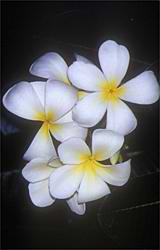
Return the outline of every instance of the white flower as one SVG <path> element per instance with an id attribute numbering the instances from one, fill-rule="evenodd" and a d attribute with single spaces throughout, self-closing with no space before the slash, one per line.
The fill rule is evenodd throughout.
<path id="1" fill-rule="evenodd" d="M 58 54 L 54 52 L 50 52 L 43 55 L 34 62 L 33 63 L 30 68 L 29 70 L 31 74 L 37 76 L 52 80 L 58 80 L 70 85 L 71 85 L 71 83 L 68 78 L 68 66 L 62 57 Z M 80 55 L 76 54 L 75 53 L 75 57 L 77 61 L 81 61 L 82 62 L 91 64 L 91 61 L 90 61 L 86 58 Z M 87 95 L 87 93 L 83 91 L 78 91 L 78 96 L 79 100 L 83 98 L 83 97 Z"/>
<path id="2" fill-rule="evenodd" d="M 37 158 L 32 160 L 27 164 L 26 165 L 22 171 L 22 174 L 25 179 L 31 183 L 28 185 L 29 193 L 30 197 L 33 204 L 39 207 L 44 207 L 49 206 L 55 202 L 55 199 L 50 195 L 49 188 L 49 181 L 48 181 L 51 174 L 58 168 L 62 166 L 62 164 L 58 158 L 52 159 L 48 162 L 47 163 L 45 159 L 39 158 Z M 85 204 L 78 204 L 77 199 L 77 193 L 75 193 L 71 198 L 66 200 L 67 204 L 68 204 L 72 211 L 80 215 L 84 214 L 85 212 Z"/>
<path id="3" fill-rule="evenodd" d="M 75 122 L 73 122 L 72 117 L 72 112 L 71 110 L 75 104 L 77 100 L 77 91 L 72 87 L 60 82 L 56 81 L 48 81 L 47 83 L 43 82 L 21 82 L 15 85 L 7 91 L 3 98 L 3 103 L 6 108 L 11 112 L 25 119 L 41 121 L 43 122 L 43 124 L 33 140 L 30 146 L 24 156 L 25 159 L 29 161 L 30 160 L 39 157 L 49 159 L 56 154 L 55 150 L 50 133 L 59 141 L 62 141 L 74 136 L 79 137 L 85 139 L 87 134 L 87 130 L 81 127 Z"/>
<path id="4" fill-rule="evenodd" d="M 159 86 L 153 72 L 151 71 L 146 71 L 131 80 L 120 86 L 119 86 L 126 73 L 129 63 L 129 53 L 126 47 L 119 45 L 115 42 L 110 40 L 105 42 L 100 46 L 99 53 L 99 59 L 103 74 L 94 64 L 85 64 L 82 62 L 75 62 L 69 67 L 68 74 L 69 78 L 73 85 L 80 89 L 92 92 L 78 102 L 76 106 L 73 110 L 73 119 L 77 121 L 81 125 L 85 127 L 91 127 L 97 124 L 102 119 L 107 109 L 107 119 L 106 128 L 120 133 L 124 135 L 129 133 L 135 129 L 137 125 L 137 121 L 134 115 L 130 109 L 121 99 L 129 102 L 141 104 L 151 104 L 157 101 L 159 97 Z"/>
<path id="5" fill-rule="evenodd" d="M 103 161 L 111 157 L 122 147 L 124 140 L 123 136 L 115 132 L 103 129 L 98 129 L 93 132 L 92 143 L 92 153 L 87 145 L 82 139 L 78 138 L 72 138 L 65 141 L 58 147 L 58 151 L 60 159 L 65 165 L 53 172 L 50 177 L 50 191 L 53 196 L 60 199 L 65 199 L 73 195 L 77 190 L 78 194 L 78 202 L 82 203 L 98 199 L 108 194 L 110 194 L 110 190 L 107 183 L 117 186 L 121 186 L 125 184 L 128 180 L 130 175 L 130 160 L 119 164 L 113 165 L 105 165 L 98 162 Z"/>

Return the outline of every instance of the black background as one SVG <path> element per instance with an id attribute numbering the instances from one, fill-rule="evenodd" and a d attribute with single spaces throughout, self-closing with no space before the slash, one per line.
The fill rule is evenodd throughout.
<path id="1" fill-rule="evenodd" d="M 128 152 L 143 151 L 140 155 L 133 157 L 132 164 L 132 177 L 125 187 L 114 190 L 112 195 L 107 199 L 101 199 L 97 201 L 88 203 L 86 215 L 82 216 L 73 215 L 64 201 L 57 201 L 53 206 L 41 209 L 34 206 L 30 201 L 27 188 L 27 182 L 21 177 L 21 170 L 25 163 L 21 158 L 40 125 L 18 118 L 2 108 L 2 116 L 8 123 L 16 126 L 21 132 L 10 135 L 1 134 L 2 152 L 2 248 L 53 248 L 128 248 L 158 249 L 158 238 L 159 216 L 157 202 L 159 198 L 158 185 L 159 181 L 158 176 L 159 134 L 158 103 L 148 106 L 130 105 L 138 120 L 138 126 L 134 132 L 125 138 L 129 146 Z M 31 2 L 9 2 L 2 2 L 2 75 L 1 84 L 2 96 L 11 85 L 22 80 L 33 80 L 38 79 L 28 73 L 29 67 L 34 60 L 46 52 L 53 51 L 60 53 L 69 64 L 74 60 L 74 52 L 78 53 L 87 57 L 98 65 L 97 51 L 101 43 L 108 39 L 112 39 L 128 47 L 131 57 L 131 61 L 126 80 L 148 69 L 153 70 L 158 78 L 159 35 L 158 18 L 158 2 L 57 2 L 43 2 L 39 1 Z M 127 208 L 133 208 L 125 210 L 114 211 Z"/>

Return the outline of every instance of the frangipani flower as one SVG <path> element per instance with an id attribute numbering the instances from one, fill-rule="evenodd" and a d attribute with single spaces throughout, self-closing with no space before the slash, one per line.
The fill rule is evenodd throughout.
<path id="1" fill-rule="evenodd" d="M 58 80 L 70 85 L 71 85 L 71 83 L 68 78 L 68 66 L 63 58 L 58 54 L 54 52 L 50 52 L 43 55 L 34 62 L 33 63 L 30 68 L 29 70 L 31 74 L 37 76 L 48 79 L 53 80 Z M 79 61 L 86 63 L 91 63 L 88 59 L 80 55 L 76 54 L 75 53 L 76 60 Z M 83 91 L 78 91 L 78 95 L 79 99 L 81 99 L 87 94 Z"/>
<path id="2" fill-rule="evenodd" d="M 102 119 L 107 109 L 107 119 L 106 128 L 115 131 L 124 135 L 129 133 L 135 129 L 137 125 L 137 121 L 134 115 L 130 109 L 122 100 L 140 104 L 151 104 L 157 101 L 159 97 L 159 86 L 153 72 L 151 71 L 146 71 L 131 80 L 120 86 L 120 84 L 126 73 L 129 63 L 129 53 L 126 47 L 119 45 L 115 42 L 110 40 L 105 42 L 100 46 L 99 53 L 99 59 L 103 74 L 94 64 L 85 64 L 82 62 L 75 62 L 69 67 L 68 74 L 69 78 L 73 85 L 82 90 L 89 91 L 91 92 L 77 103 L 77 104 L 73 110 L 73 119 L 77 121 L 82 127 L 91 127 L 97 124 Z"/>
<path id="3" fill-rule="evenodd" d="M 44 158 L 49 159 L 56 154 L 55 150 L 50 133 L 59 141 L 62 141 L 74 136 L 79 137 L 85 139 L 87 134 L 87 130 L 81 127 L 75 122 L 73 122 L 72 117 L 72 112 L 71 110 L 75 104 L 77 100 L 77 91 L 72 87 L 60 82 L 56 81 L 50 81 L 46 82 L 21 82 L 15 85 L 7 91 L 3 98 L 3 103 L 6 108 L 11 112 L 23 118 L 31 120 L 42 121 L 43 123 L 40 129 L 36 135 L 27 151 L 24 156 L 25 160 L 30 160 L 39 157 L 39 156 Z"/>
<path id="4" fill-rule="evenodd" d="M 53 196 L 60 199 L 65 199 L 73 195 L 77 190 L 78 194 L 78 202 L 83 203 L 94 200 L 98 199 L 110 193 L 110 189 L 106 183 L 117 186 L 121 186 L 125 184 L 128 180 L 130 175 L 130 160 L 119 164 L 113 165 L 105 165 L 99 162 L 110 158 L 122 147 L 124 140 L 123 136 L 115 132 L 103 129 L 98 129 L 93 132 L 92 143 L 92 153 L 87 145 L 82 139 L 78 138 L 71 138 L 65 141 L 58 147 L 58 151 L 60 159 L 65 165 L 53 172 L 50 177 L 50 191 Z"/>
<path id="5" fill-rule="evenodd" d="M 62 166 L 62 164 L 58 158 L 52 159 L 47 162 L 46 161 L 45 159 L 41 158 L 36 158 L 32 160 L 22 169 L 22 174 L 25 179 L 31 183 L 28 185 L 29 193 L 30 197 L 33 204 L 39 207 L 44 207 L 52 205 L 55 201 L 55 199 L 50 195 L 49 188 L 49 178 L 52 173 L 58 168 Z M 71 198 L 66 200 L 67 204 L 68 204 L 72 211 L 80 215 L 84 214 L 85 212 L 85 204 L 78 204 L 77 199 L 77 193 L 75 193 Z"/>

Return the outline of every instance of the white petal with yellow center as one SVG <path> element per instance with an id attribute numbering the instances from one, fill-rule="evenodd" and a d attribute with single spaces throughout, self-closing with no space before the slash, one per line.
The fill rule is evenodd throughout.
<path id="1" fill-rule="evenodd" d="M 124 136 L 123 136 L 118 133 L 104 129 L 98 129 L 93 132 L 92 141 L 92 154 L 93 154 L 95 159 L 99 161 L 102 161 L 108 159 L 116 153 L 122 146 L 124 142 Z"/>
<path id="2" fill-rule="evenodd" d="M 39 207 L 44 207 L 49 206 L 54 203 L 55 200 L 50 196 L 49 191 L 48 184 L 48 180 L 44 180 L 46 181 L 43 181 L 35 183 L 30 183 L 28 187 L 29 189 L 29 194 L 32 201 L 34 205 L 38 206 Z"/>
<path id="3" fill-rule="evenodd" d="M 31 120 L 42 120 L 38 118 L 40 117 L 35 116 L 39 113 L 44 114 L 44 109 L 37 95 L 32 86 L 29 82 L 20 82 L 16 84 L 7 91 L 3 98 L 3 103 L 6 109 L 13 113 L 14 114 L 23 118 Z"/>
<path id="4" fill-rule="evenodd" d="M 130 57 L 127 48 L 114 42 L 115 41 L 108 40 L 101 45 L 99 49 L 99 59 L 101 67 L 103 71 L 108 82 L 113 82 L 111 81 L 115 80 L 117 85 L 119 85 L 119 84 L 124 77 L 126 73 L 128 68 L 129 62 Z"/>
<path id="5" fill-rule="evenodd" d="M 110 184 L 119 186 L 123 185 L 128 181 L 130 174 L 130 160 L 126 162 L 115 165 L 107 166 L 100 163 L 96 160 L 96 154 L 95 150 L 101 149 L 102 141 L 103 136 L 104 145 L 103 143 L 104 149 L 109 150 L 108 157 L 109 157 L 122 146 L 124 138 L 122 136 L 110 131 L 105 134 L 106 130 L 98 130 L 95 132 L 95 136 L 93 140 L 93 145 L 94 151 L 93 155 L 86 153 L 84 149 L 88 145 L 82 143 L 83 141 L 79 139 L 79 145 L 76 144 L 78 138 L 72 138 L 64 142 L 59 146 L 58 150 L 61 161 L 66 162 L 71 165 L 65 165 L 61 167 L 52 173 L 50 177 L 50 191 L 53 197 L 61 199 L 65 199 L 72 196 L 76 192 L 78 192 L 78 203 L 83 203 L 94 200 L 98 199 L 110 193 L 110 190 L 108 186 L 105 182 Z M 75 155 L 80 155 L 80 161 L 76 161 Z M 74 155 L 72 155 L 72 151 L 74 151 Z M 101 132 L 101 138 L 99 137 Z M 73 165 L 72 162 L 76 162 Z"/>
<path id="6" fill-rule="evenodd" d="M 39 158 L 40 157 L 45 159 L 48 160 L 52 157 L 55 156 L 57 156 L 52 140 L 52 139 L 49 132 L 49 124 L 45 122 L 44 122 L 40 129 L 34 138 L 31 144 L 28 149 L 24 155 L 24 159 L 29 161 L 35 158 Z"/>
<path id="7" fill-rule="evenodd" d="M 86 161 L 91 154 L 89 148 L 85 142 L 82 139 L 78 138 L 70 138 L 62 143 L 58 148 L 58 153 L 61 161 L 65 164 L 79 164 L 85 161 Z"/>
<path id="8" fill-rule="evenodd" d="M 63 58 L 58 54 L 53 52 L 50 52 L 45 54 L 39 58 L 31 65 L 30 69 L 30 73 L 37 76 L 43 77 L 47 79 L 52 79 L 61 81 L 66 83 L 69 84 L 69 81 L 67 75 L 68 66 L 67 65 Z"/>
<path id="9" fill-rule="evenodd" d="M 116 82 L 114 81 L 110 82 L 105 82 L 101 83 L 100 88 L 100 93 L 101 101 L 106 102 L 104 103 L 109 103 L 116 104 L 119 99 L 120 98 L 124 95 L 126 91 L 124 86 L 123 85 L 119 87 L 116 86 Z"/>
<path id="10" fill-rule="evenodd" d="M 95 169 L 96 168 L 92 161 L 86 166 L 86 167 L 84 176 L 80 184 L 80 186 L 78 190 L 78 202 L 86 202 L 96 200 L 108 194 L 110 194 L 110 190 L 107 184 L 96 174 Z M 93 167 L 92 165 L 93 163 Z"/>
<path id="11" fill-rule="evenodd" d="M 130 109 L 125 103 L 120 100 L 114 105 L 111 103 L 110 102 L 107 106 L 107 118 L 106 127 L 108 130 L 112 130 L 123 135 L 126 135 L 130 133 L 135 129 L 137 125 L 137 121 L 133 113 Z"/>
<path id="12" fill-rule="evenodd" d="M 121 98 L 126 101 L 133 102 L 131 103 L 146 104 L 151 104 L 155 102 L 159 99 L 160 93 L 160 88 L 155 76 L 153 72 L 151 71 L 146 71 L 137 76 L 124 84 L 125 91 Z"/>

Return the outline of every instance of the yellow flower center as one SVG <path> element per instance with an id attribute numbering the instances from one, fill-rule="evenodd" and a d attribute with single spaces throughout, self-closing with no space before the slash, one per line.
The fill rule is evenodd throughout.
<path id="1" fill-rule="evenodd" d="M 52 133 L 52 134 L 56 131 L 60 129 L 61 129 L 61 124 L 57 124 L 52 122 L 55 120 L 55 116 L 53 112 L 54 111 L 48 111 L 47 113 L 41 112 L 37 112 L 37 113 L 34 117 L 35 120 L 43 121 L 42 129 L 41 130 L 43 137 L 47 138 L 49 135 L 49 129 Z"/>
<path id="2" fill-rule="evenodd" d="M 53 111 L 48 111 L 47 113 L 43 112 L 37 112 L 34 117 L 35 120 L 43 121 L 44 122 L 48 122 L 48 123 L 54 120 L 55 115 L 54 115 Z"/>
<path id="3" fill-rule="evenodd" d="M 102 164 L 97 161 L 96 160 L 96 155 L 92 155 L 82 154 L 79 156 L 80 161 L 84 161 L 81 163 L 80 162 L 80 167 L 83 167 L 83 169 L 86 168 L 84 169 L 91 171 L 89 170 L 93 170 L 96 166 L 103 166 L 103 164 Z"/>
<path id="4" fill-rule="evenodd" d="M 101 169 L 102 172 L 106 173 L 107 170 L 108 173 L 112 173 L 112 169 L 111 168 L 106 166 L 107 165 L 102 164 L 95 159 L 96 157 L 93 155 L 88 156 L 88 158 L 85 154 L 83 158 L 83 153 L 81 158 L 85 159 L 85 161 L 76 166 L 73 171 L 75 171 L 75 175 L 78 171 L 79 172 L 87 174 L 88 178 L 93 181 L 96 178 L 97 174 L 97 170 Z"/>
<path id="5" fill-rule="evenodd" d="M 125 90 L 124 86 L 117 87 L 116 82 L 117 81 L 113 81 L 109 82 L 103 82 L 100 87 L 101 93 L 101 100 L 104 102 L 110 102 L 114 103 L 117 102 L 120 97 L 124 94 Z"/>

